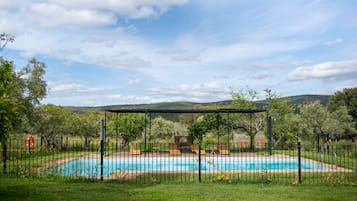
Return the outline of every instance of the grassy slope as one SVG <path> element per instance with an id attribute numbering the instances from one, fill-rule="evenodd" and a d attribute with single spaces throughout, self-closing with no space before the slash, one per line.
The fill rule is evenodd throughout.
<path id="1" fill-rule="evenodd" d="M 292 185 L 288 186 L 274 185 L 247 185 L 205 184 L 167 184 L 145 185 L 121 184 L 113 182 L 97 182 L 91 183 L 87 182 L 75 181 L 68 182 L 61 180 L 42 180 L 20 179 L 0 177 L 0 200 L 4 201 L 9 200 L 40 200 L 69 200 L 73 201 L 80 200 L 104 200 L 108 201 L 113 200 L 188 200 L 192 201 L 197 200 L 260 200 L 268 201 L 291 200 L 302 200 L 306 201 L 310 200 L 325 201 L 329 200 L 338 201 L 340 200 L 357 201 L 357 187 L 349 186 L 297 186 Z"/>
<path id="2" fill-rule="evenodd" d="M 143 109 L 147 108 L 154 109 L 191 109 L 195 106 L 199 105 L 206 106 L 215 105 L 219 105 L 223 106 L 231 103 L 231 101 L 227 100 L 223 101 L 208 103 L 204 103 L 182 102 L 166 102 L 150 104 L 125 105 L 114 105 L 95 107 L 80 107 L 70 106 L 66 107 L 68 110 L 79 113 L 83 113 L 96 110 L 103 111 L 107 109 Z M 323 105 L 327 105 L 330 96 L 326 95 L 300 95 L 298 96 L 294 96 L 286 97 L 291 104 L 299 105 L 300 104 L 305 104 L 313 102 L 319 100 Z M 258 107 L 263 107 L 261 106 L 268 103 L 264 100 L 259 101 L 255 101 Z"/>

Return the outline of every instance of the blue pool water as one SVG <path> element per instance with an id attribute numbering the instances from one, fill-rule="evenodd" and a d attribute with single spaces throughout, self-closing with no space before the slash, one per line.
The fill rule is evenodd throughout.
<path id="1" fill-rule="evenodd" d="M 111 173 L 119 171 L 135 171 L 164 172 L 191 171 L 198 170 L 198 163 L 197 158 L 182 158 L 178 157 L 160 158 L 155 158 L 147 157 L 145 158 L 136 158 L 114 159 L 105 159 L 104 161 L 103 176 L 109 176 Z M 221 158 L 206 158 L 201 160 L 201 171 L 211 171 L 220 170 L 224 171 L 231 170 L 259 170 L 257 171 L 266 170 L 298 170 L 298 163 L 297 159 L 289 158 L 255 158 L 233 157 L 223 157 Z M 100 175 L 100 160 L 94 159 L 77 159 L 58 166 L 53 169 L 53 174 L 60 174 L 66 176 L 96 176 Z M 302 170 L 320 170 L 326 168 L 321 165 L 316 163 L 312 163 L 302 160 L 301 160 Z"/>

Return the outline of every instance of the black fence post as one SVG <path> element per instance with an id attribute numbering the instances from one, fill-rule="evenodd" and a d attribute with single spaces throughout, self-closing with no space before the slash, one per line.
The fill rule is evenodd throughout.
<path id="1" fill-rule="evenodd" d="M 7 147 L 5 141 L 2 148 L 3 148 L 3 157 L 2 155 L 3 159 L 3 173 L 6 174 L 7 170 L 6 171 L 7 165 L 6 167 L 7 155 Z"/>
<path id="2" fill-rule="evenodd" d="M 201 143 L 199 143 L 198 150 L 198 174 L 199 184 L 201 181 Z"/>
<path id="3" fill-rule="evenodd" d="M 272 155 L 273 143 L 273 139 L 272 134 L 273 136 L 272 131 L 272 119 L 270 115 L 268 118 L 268 124 L 269 140 L 269 155 Z"/>
<path id="4" fill-rule="evenodd" d="M 101 154 L 100 169 L 100 179 L 103 180 L 103 172 L 104 153 L 105 145 L 104 147 L 105 139 L 104 123 L 104 120 L 101 120 L 101 139 L 100 144 Z"/>
<path id="5" fill-rule="evenodd" d="M 301 145 L 299 141 L 298 143 L 298 181 L 300 185 L 301 183 Z"/>

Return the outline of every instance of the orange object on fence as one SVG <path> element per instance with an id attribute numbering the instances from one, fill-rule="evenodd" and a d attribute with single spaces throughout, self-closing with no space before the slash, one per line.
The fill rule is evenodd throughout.
<path id="1" fill-rule="evenodd" d="M 26 145 L 28 149 L 30 149 L 34 148 L 35 142 L 34 136 L 31 134 L 29 134 L 26 139 Z"/>

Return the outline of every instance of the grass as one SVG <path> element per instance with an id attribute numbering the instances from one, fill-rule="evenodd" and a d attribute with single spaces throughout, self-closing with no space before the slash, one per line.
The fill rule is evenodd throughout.
<path id="1" fill-rule="evenodd" d="M 131 201 L 152 200 L 184 200 L 196 201 L 213 200 L 236 200 L 269 201 L 290 200 L 294 201 L 302 200 L 306 201 L 310 200 L 323 201 L 331 200 L 332 201 L 357 201 L 357 187 L 353 186 L 335 186 L 319 185 L 315 186 L 311 185 L 266 185 L 260 184 L 256 185 L 248 184 L 200 184 L 196 183 L 190 184 L 125 184 L 114 182 L 92 182 L 80 180 L 53 179 L 42 179 L 38 180 L 28 179 L 22 179 L 0 176 L 0 200 L 5 201 L 9 200 L 13 201 L 42 200 L 50 201 L 63 200 L 69 200 L 73 201 L 82 200 L 104 200 L 108 201 L 115 200 L 133 200 Z"/>

